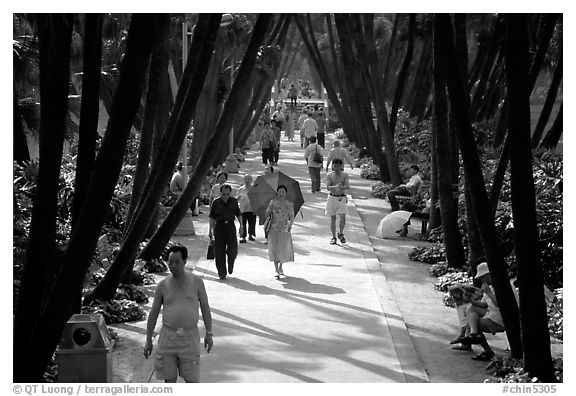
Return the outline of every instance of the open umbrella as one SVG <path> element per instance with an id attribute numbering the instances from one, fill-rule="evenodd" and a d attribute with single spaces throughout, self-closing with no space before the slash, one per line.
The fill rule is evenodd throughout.
<path id="1" fill-rule="evenodd" d="M 259 216 L 262 221 L 265 217 L 265 213 L 270 201 L 276 194 L 278 186 L 283 185 L 287 188 L 287 194 L 286 199 L 292 202 L 294 207 L 294 215 L 298 212 L 304 202 L 303 196 L 298 182 L 294 179 L 281 172 L 277 171 L 267 175 L 262 176 L 258 176 L 253 184 L 252 190 L 248 194 L 253 212 Z"/>
<path id="2" fill-rule="evenodd" d="M 396 231 L 402 229 L 402 226 L 408 221 L 412 214 L 411 212 L 400 210 L 391 213 L 384 217 L 380 222 L 378 226 L 376 231 L 376 235 L 381 238 L 386 238 L 393 237 L 397 236 Z"/>

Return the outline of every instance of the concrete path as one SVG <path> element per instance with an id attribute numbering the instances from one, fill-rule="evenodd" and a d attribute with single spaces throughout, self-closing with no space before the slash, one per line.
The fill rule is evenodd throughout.
<path id="1" fill-rule="evenodd" d="M 412 247 L 423 243 L 416 240 L 420 224 L 412 224 L 409 238 L 381 239 L 373 237 L 376 225 L 390 210 L 388 204 L 370 195 L 370 181 L 360 179 L 358 168 L 351 172 L 352 197 L 348 205 L 350 212 L 345 232 L 347 244 L 330 245 L 329 219 L 323 214 L 327 191 L 314 194 L 310 193 L 310 181 L 299 142 L 286 142 L 283 137 L 278 169 L 300 181 L 305 201 L 301 215 L 297 216 L 292 232 L 295 249 L 295 262 L 284 264 L 286 279 L 276 280 L 273 263 L 268 260 L 262 227 L 257 228 L 257 241 L 240 244 L 234 274 L 223 282 L 218 279 L 214 262 L 204 259 L 208 240 L 207 208 L 201 208 L 204 213 L 194 219 L 197 236 L 172 238 L 188 246 L 190 254 L 187 266 L 204 279 L 212 311 L 215 346 L 212 352 L 201 356 L 201 382 L 250 383 L 283 382 L 328 382 L 408 383 L 429 382 L 483 382 L 485 363 L 471 361 L 468 354 L 449 350 L 448 341 L 457 333 L 456 312 L 442 304 L 442 294 L 433 289 L 434 278 L 427 274 L 428 265 L 408 261 L 407 254 Z M 115 382 L 158 382 L 153 374 L 153 359 L 144 360 L 142 353 L 146 321 L 113 326 L 121 337 L 114 353 Z M 243 173 L 258 175 L 264 170 L 258 153 L 250 151 L 241 166 L 241 174 L 230 175 L 229 181 L 235 188 L 241 184 Z M 495 350 L 501 353 L 506 345 L 503 335 Z M 148 287 L 151 296 L 154 286 Z"/>

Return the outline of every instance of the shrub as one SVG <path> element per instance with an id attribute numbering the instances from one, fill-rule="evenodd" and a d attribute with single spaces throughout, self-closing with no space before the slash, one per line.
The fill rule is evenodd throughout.
<path id="1" fill-rule="evenodd" d="M 380 175 L 380 171 L 379 167 L 373 164 L 372 160 L 368 160 L 370 161 L 361 165 L 360 164 L 361 171 L 360 176 L 365 179 L 375 180 L 379 180 L 381 179 Z"/>
<path id="2" fill-rule="evenodd" d="M 494 359 L 486 368 L 491 377 L 483 382 L 488 383 L 530 383 L 541 382 L 535 377 L 531 377 L 523 370 L 523 360 L 519 359 L 514 359 L 510 357 L 500 357 Z M 555 375 L 558 382 L 563 382 L 563 358 L 557 358 L 553 360 Z"/>
<path id="3" fill-rule="evenodd" d="M 141 320 L 146 317 L 144 310 L 136 302 L 126 299 L 122 299 L 120 300 L 112 300 L 109 302 L 100 302 L 102 301 L 94 302 L 87 306 L 82 307 L 82 313 L 86 314 L 91 313 L 102 314 L 107 324 L 121 323 Z"/>
<path id="4" fill-rule="evenodd" d="M 148 302 L 148 298 L 144 292 L 141 287 L 132 285 L 126 285 L 122 284 L 118 289 L 114 298 L 116 300 L 131 300 L 135 302 L 140 304 L 144 304 Z"/>
<path id="5" fill-rule="evenodd" d="M 408 254 L 408 258 L 413 261 L 418 261 L 430 264 L 434 264 L 447 261 L 444 245 L 441 243 L 437 243 L 429 246 L 421 246 L 413 248 L 411 252 Z"/>
<path id="6" fill-rule="evenodd" d="M 449 287 L 454 285 L 463 284 L 468 284 L 472 283 L 473 279 L 469 277 L 466 272 L 452 272 L 446 274 L 439 277 L 437 282 L 434 286 L 434 288 L 442 292 L 447 292 Z"/>

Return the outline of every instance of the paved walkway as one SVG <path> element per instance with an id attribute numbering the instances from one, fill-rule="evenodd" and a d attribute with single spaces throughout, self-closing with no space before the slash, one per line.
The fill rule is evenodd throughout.
<path id="1" fill-rule="evenodd" d="M 239 245 L 239 254 L 233 275 L 224 282 L 219 281 L 213 261 L 205 260 L 207 237 L 207 212 L 194 219 L 197 236 L 173 238 L 188 246 L 190 253 L 188 266 L 204 278 L 213 314 L 214 350 L 201 356 L 201 377 L 203 382 L 259 383 L 272 382 L 357 382 L 388 383 L 449 382 L 481 382 L 486 376 L 483 363 L 470 360 L 469 354 L 451 351 L 447 343 L 457 332 L 455 311 L 442 305 L 442 294 L 433 289 L 434 278 L 427 274 L 428 265 L 408 261 L 407 254 L 411 247 L 421 243 L 414 238 L 382 239 L 373 237 L 377 222 L 390 211 L 388 204 L 370 196 L 370 181 L 362 180 L 357 169 L 351 172 L 352 198 L 349 202 L 350 215 L 345 230 L 347 244 L 330 245 L 329 219 L 324 216 L 325 190 L 318 194 L 310 193 L 310 182 L 299 143 L 283 141 L 279 169 L 300 181 L 305 201 L 301 215 L 297 216 L 292 232 L 295 249 L 295 262 L 284 264 L 286 279 L 276 280 L 273 264 L 268 259 L 261 226 L 257 230 L 257 241 Z M 153 374 L 153 359 L 144 360 L 141 350 L 145 335 L 146 321 L 114 325 L 121 338 L 114 352 L 115 382 L 158 382 Z M 229 182 L 235 187 L 241 185 L 243 173 L 261 174 L 263 166 L 256 152 L 250 151 L 241 167 L 242 174 L 230 175 Z M 500 353 L 506 345 L 505 336 L 489 340 Z M 413 224 L 409 234 L 416 235 L 420 225 Z M 150 295 L 155 286 L 149 286 Z"/>

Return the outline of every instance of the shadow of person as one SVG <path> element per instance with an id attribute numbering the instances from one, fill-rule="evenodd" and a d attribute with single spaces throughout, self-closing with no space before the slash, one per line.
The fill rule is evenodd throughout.
<path id="1" fill-rule="evenodd" d="M 286 289 L 307 293 L 322 294 L 342 294 L 346 292 L 342 289 L 337 287 L 327 285 L 312 283 L 302 278 L 287 276 L 284 277 L 279 280 L 283 283 L 283 287 Z"/>

